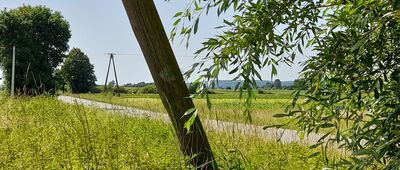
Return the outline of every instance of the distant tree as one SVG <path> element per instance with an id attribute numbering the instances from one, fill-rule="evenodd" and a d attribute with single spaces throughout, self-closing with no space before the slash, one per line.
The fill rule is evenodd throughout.
<path id="1" fill-rule="evenodd" d="M 280 80 L 281 79 L 276 79 L 274 82 L 273 87 L 277 89 L 281 89 L 282 88 L 282 84 Z"/>
<path id="2" fill-rule="evenodd" d="M 112 81 L 108 82 L 107 86 L 108 88 L 112 88 L 117 85 L 116 84 L 115 80 L 110 80 Z"/>
<path id="3" fill-rule="evenodd" d="M 95 85 L 96 78 L 94 72 L 94 67 L 90 62 L 88 57 L 78 48 L 73 48 L 70 52 L 62 67 L 62 71 L 65 78 L 71 87 L 72 92 L 75 93 L 85 93 L 89 92 L 92 88 L 94 88 L 96 84 Z"/>
<path id="4" fill-rule="evenodd" d="M 128 93 L 128 90 L 126 88 L 122 87 L 117 88 L 115 87 L 113 88 L 109 87 L 111 88 L 111 92 L 114 94 L 127 93 Z"/>
<path id="5" fill-rule="evenodd" d="M 157 87 L 154 85 L 147 85 L 145 86 L 140 88 L 140 91 L 139 89 L 138 93 L 145 94 L 157 94 L 158 92 Z"/>
<path id="6" fill-rule="evenodd" d="M 265 82 L 267 83 L 261 88 L 266 89 L 270 89 L 274 86 L 273 85 L 270 81 Z"/>
<path id="7" fill-rule="evenodd" d="M 132 87 L 134 85 L 131 83 L 127 83 L 122 85 L 124 87 Z"/>
<path id="8" fill-rule="evenodd" d="M 150 83 L 140 82 L 134 85 L 137 87 L 143 87 L 147 85 L 152 84 Z"/>
<path id="9" fill-rule="evenodd" d="M 54 71 L 57 66 L 62 62 L 65 57 L 65 53 L 68 49 L 68 42 L 71 35 L 68 22 L 63 18 L 61 14 L 43 6 L 23 6 L 18 8 L 9 10 L 7 8 L 0 12 L 0 46 L 6 48 L 0 50 L 0 66 L 3 71 L 3 75 L 6 87 L 10 91 L 12 56 L 12 46 L 16 46 L 16 56 L 15 89 L 19 91 L 23 91 L 27 94 L 35 94 L 42 93 L 46 91 L 53 91 L 55 86 Z"/>
<path id="10" fill-rule="evenodd" d="M 63 94 L 64 93 L 66 89 L 65 90 L 65 85 L 67 85 L 67 83 L 61 70 L 62 69 L 56 69 L 54 73 L 55 85 L 55 91 L 62 90 Z"/>
<path id="11" fill-rule="evenodd" d="M 300 79 L 296 79 L 294 80 L 293 89 L 300 90 L 307 90 L 309 87 L 308 83 L 306 83 L 307 81 L 305 79 L 301 78 Z"/>

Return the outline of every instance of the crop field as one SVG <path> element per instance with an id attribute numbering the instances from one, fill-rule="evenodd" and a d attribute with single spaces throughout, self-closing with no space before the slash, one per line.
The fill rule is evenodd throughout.
<path id="1" fill-rule="evenodd" d="M 242 107 L 243 100 L 239 100 L 239 93 L 229 90 L 217 90 L 215 94 L 210 94 L 210 97 L 212 105 L 211 110 L 209 110 L 205 99 L 195 97 L 194 102 L 199 114 L 202 119 L 212 119 L 243 123 L 247 123 L 243 113 L 243 105 Z M 291 93 L 294 91 L 286 90 L 271 90 L 263 92 L 265 94 L 257 94 L 257 99 L 254 101 L 251 114 L 252 118 L 251 124 L 266 126 L 287 123 L 290 119 L 278 118 L 272 116 L 278 113 L 283 113 L 285 109 L 291 102 Z M 109 94 L 80 94 L 74 96 L 78 97 L 103 102 L 132 107 L 147 110 L 163 113 L 167 113 L 166 112 L 159 98 L 158 94 L 123 94 L 119 97 Z M 297 129 L 293 122 L 284 127 L 286 128 L 291 129 Z"/>
<path id="2" fill-rule="evenodd" d="M 129 117 L 78 105 L 68 105 L 49 97 L 39 97 L 10 99 L 3 96 L 0 100 L 0 156 L 0 169 L 130 169 L 187 169 L 185 162 L 191 159 L 183 157 L 178 148 L 178 142 L 170 125 L 159 121 Z M 251 136 L 236 136 L 229 133 L 220 133 L 207 131 L 208 136 L 219 166 L 224 169 L 322 169 L 325 165 L 324 156 L 308 157 L 319 149 L 310 150 L 306 147 L 295 143 L 284 144 L 274 141 L 270 141 Z M 152 101 L 158 98 L 147 98 Z"/>

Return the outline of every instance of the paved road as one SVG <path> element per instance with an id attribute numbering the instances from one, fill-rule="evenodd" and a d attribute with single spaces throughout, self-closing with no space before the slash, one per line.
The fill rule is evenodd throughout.
<path id="1" fill-rule="evenodd" d="M 296 131 L 287 129 L 271 128 L 264 130 L 262 126 L 258 126 L 245 124 L 235 123 L 224 121 L 210 120 L 201 121 L 207 130 L 211 130 L 221 132 L 233 131 L 237 134 L 253 135 L 264 138 L 270 140 L 275 140 L 280 141 L 284 143 L 296 142 L 301 144 L 308 145 L 315 144 L 323 135 L 313 133 L 301 139 Z M 164 121 L 165 122 L 170 122 L 168 115 L 154 112 L 127 107 L 94 101 L 83 99 L 67 96 L 59 96 L 58 99 L 63 102 L 71 104 L 76 104 L 90 107 L 94 107 L 117 113 L 124 114 L 137 117 L 147 118 Z"/>

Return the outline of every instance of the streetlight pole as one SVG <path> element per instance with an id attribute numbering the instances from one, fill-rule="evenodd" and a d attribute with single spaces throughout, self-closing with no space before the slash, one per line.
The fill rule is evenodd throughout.
<path id="1" fill-rule="evenodd" d="M 11 88 L 11 97 L 14 97 L 15 79 L 15 46 L 13 46 L 13 51 L 12 66 L 12 73 Z"/>

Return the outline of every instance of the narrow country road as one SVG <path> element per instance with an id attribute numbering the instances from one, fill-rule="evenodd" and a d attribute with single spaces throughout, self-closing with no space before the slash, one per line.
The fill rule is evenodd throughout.
<path id="1" fill-rule="evenodd" d="M 323 135 L 313 133 L 301 139 L 296 131 L 287 129 L 271 128 L 264 130 L 262 126 L 250 125 L 246 124 L 234 123 L 225 121 L 209 120 L 203 120 L 202 122 L 206 129 L 209 130 L 220 132 L 234 131 L 235 133 L 248 135 L 252 135 L 256 136 L 270 140 L 276 140 L 285 143 L 296 142 L 305 145 L 311 145 L 316 143 Z M 124 114 L 136 117 L 148 118 L 168 122 L 170 121 L 168 115 L 166 114 L 159 113 L 127 107 L 105 103 L 83 99 L 67 96 L 59 96 L 57 100 L 70 104 L 76 104 L 85 106 L 89 107 L 93 107 L 122 114 Z"/>

